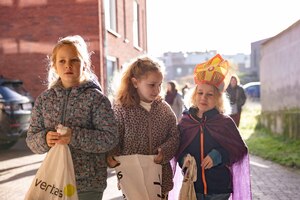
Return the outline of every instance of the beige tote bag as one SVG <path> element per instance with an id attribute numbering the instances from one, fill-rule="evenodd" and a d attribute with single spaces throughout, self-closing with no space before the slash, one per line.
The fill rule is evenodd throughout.
<path id="1" fill-rule="evenodd" d="M 187 168 L 183 179 L 182 186 L 180 190 L 179 196 L 179 200 L 197 200 L 196 195 L 194 187 L 194 183 L 197 179 L 197 166 L 194 157 L 189 154 L 188 153 L 184 160 L 184 165 L 183 163 L 182 169 Z"/>
<path id="2" fill-rule="evenodd" d="M 114 158 L 121 163 L 115 168 L 119 183 L 119 185 L 122 191 L 124 199 L 129 200 L 161 200 L 161 194 L 162 172 L 162 166 L 154 163 L 154 155 L 139 155 L 137 154 L 133 155 L 119 156 Z"/>
<path id="3" fill-rule="evenodd" d="M 75 178 L 73 163 L 70 151 L 68 145 L 57 144 L 50 149 L 37 172 L 27 193 L 24 200 L 78 200 Z"/>

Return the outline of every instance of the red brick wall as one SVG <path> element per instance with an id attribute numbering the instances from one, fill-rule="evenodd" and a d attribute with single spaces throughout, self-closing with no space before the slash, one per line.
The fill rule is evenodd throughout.
<path id="1" fill-rule="evenodd" d="M 141 20 L 140 26 L 141 42 L 140 48 L 133 47 L 132 29 L 133 5 L 133 0 L 117 0 L 118 30 L 119 38 L 105 30 L 104 23 L 104 14 L 101 0 L 15 0 L 0 0 L 0 75 L 11 78 L 24 80 L 25 88 L 36 98 L 47 86 L 47 67 L 46 56 L 51 53 L 52 48 L 60 37 L 77 34 L 82 36 L 90 45 L 90 50 L 94 52 L 92 56 L 92 63 L 95 71 L 104 89 L 106 88 L 106 74 L 104 57 L 107 55 L 118 58 L 119 67 L 127 60 L 147 51 L 146 18 L 146 0 L 139 0 Z M 126 12 L 126 38 L 124 29 L 124 4 Z M 106 37 L 106 42 L 102 39 Z"/>
<path id="2" fill-rule="evenodd" d="M 141 37 L 140 44 L 140 48 L 135 48 L 133 45 L 133 0 L 118 0 L 117 3 L 117 32 L 119 35 L 117 36 L 107 31 L 107 55 L 112 56 L 118 58 L 119 63 L 119 67 L 127 61 L 132 58 L 136 57 L 141 54 L 147 53 L 147 36 L 146 31 L 147 33 L 146 14 L 146 0 L 139 0 L 137 1 L 139 5 L 140 9 L 140 14 L 141 18 L 140 25 L 140 33 Z M 124 5 L 126 9 L 125 13 L 126 17 L 126 34 L 125 36 L 124 19 L 124 11 L 123 9 Z"/>
<path id="3" fill-rule="evenodd" d="M 10 78 L 15 78 L 23 80 L 26 87 L 35 98 L 46 88 L 47 75 L 46 66 L 46 57 L 51 51 L 54 45 L 60 37 L 77 34 L 83 36 L 86 41 L 90 43 L 90 50 L 95 52 L 92 57 L 92 62 L 95 67 L 95 71 L 98 76 L 100 75 L 100 66 L 101 60 L 100 52 L 101 48 L 99 43 L 101 34 L 99 27 L 99 21 L 101 17 L 98 10 L 99 5 L 97 0 L 78 1 L 72 0 L 50 0 L 52 1 L 42 0 L 37 1 L 33 0 L 20 1 L 1 0 L 0 7 L 0 75 Z"/>

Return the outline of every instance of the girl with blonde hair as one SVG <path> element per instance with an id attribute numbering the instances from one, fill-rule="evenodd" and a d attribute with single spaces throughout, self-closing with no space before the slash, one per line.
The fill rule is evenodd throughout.
<path id="1" fill-rule="evenodd" d="M 196 86 L 191 98 L 192 105 L 187 112 L 185 112 L 179 124 L 180 136 L 180 147 L 175 157 L 181 167 L 183 165 L 185 158 L 189 154 L 195 158 L 197 169 L 197 179 L 194 184 L 197 200 L 228 200 L 232 195 L 232 200 L 251 200 L 250 176 L 249 165 L 248 149 L 245 143 L 241 137 L 239 131 L 234 122 L 228 115 L 224 114 L 224 92 L 230 80 L 229 72 L 229 63 L 218 54 L 206 62 L 196 65 L 194 72 L 194 79 Z M 188 171 L 182 169 L 185 174 Z"/>
<path id="2" fill-rule="evenodd" d="M 29 128 L 26 140 L 28 147 L 35 153 L 42 154 L 48 152 L 55 144 L 67 144 L 71 151 L 74 167 L 76 183 L 79 200 L 98 199 L 102 199 L 103 192 L 106 187 L 107 167 L 105 153 L 115 147 L 118 142 L 118 137 L 116 123 L 109 99 L 102 92 L 99 84 L 94 74 L 91 70 L 90 54 L 88 51 L 86 43 L 80 35 L 74 35 L 60 39 L 53 49 L 49 62 L 48 89 L 38 96 L 33 109 Z M 67 127 L 67 133 L 63 135 L 57 132 L 57 128 L 60 124 Z"/>
<path id="3" fill-rule="evenodd" d="M 161 86 L 163 79 L 163 74 L 161 66 L 151 58 L 147 57 L 142 57 L 134 60 L 125 70 L 122 77 L 120 86 L 117 91 L 114 106 L 114 111 L 117 119 L 120 138 L 120 142 L 117 149 L 110 153 L 111 157 L 108 157 L 108 162 L 111 167 L 121 164 L 114 160 L 114 156 L 139 154 L 146 155 L 155 155 L 154 162 L 162 166 L 162 181 L 161 186 L 163 199 L 166 199 L 169 191 L 173 188 L 172 175 L 172 170 L 169 162 L 174 156 L 179 144 L 179 133 L 176 124 L 176 117 L 169 105 L 160 97 Z"/>

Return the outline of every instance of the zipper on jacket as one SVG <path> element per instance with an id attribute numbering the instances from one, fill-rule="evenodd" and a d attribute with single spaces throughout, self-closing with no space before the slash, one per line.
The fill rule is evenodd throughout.
<path id="1" fill-rule="evenodd" d="M 204 138 L 203 125 L 204 127 L 203 123 L 203 119 L 202 122 L 199 126 L 200 130 L 200 155 L 201 165 L 202 165 L 204 158 Z M 203 166 L 201 166 L 201 169 L 202 179 L 204 195 L 208 194 L 207 193 L 207 184 L 205 176 L 205 170 Z M 190 118 L 197 122 L 200 122 L 194 118 L 191 114 L 189 114 Z M 206 116 L 204 119 L 204 123 L 206 120 Z"/>
<path id="2" fill-rule="evenodd" d="M 203 128 L 200 124 L 200 146 L 201 150 L 200 148 L 201 156 L 201 164 L 203 163 L 204 157 L 204 137 Z M 205 171 L 204 166 L 201 166 L 202 178 L 204 193 L 205 196 L 207 193 L 207 185 L 205 175 Z"/>
<path id="3" fill-rule="evenodd" d="M 69 98 L 71 91 L 71 89 L 67 89 L 69 90 L 66 90 L 67 95 L 64 97 L 63 109 L 62 112 L 63 110 L 62 114 L 63 113 L 61 117 L 61 124 L 65 126 L 65 119 L 67 108 Z"/>

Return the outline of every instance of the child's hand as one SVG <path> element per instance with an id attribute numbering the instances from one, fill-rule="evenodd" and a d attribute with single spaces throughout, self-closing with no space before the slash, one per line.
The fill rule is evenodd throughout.
<path id="1" fill-rule="evenodd" d="M 202 167 L 204 167 L 204 169 L 211 169 L 209 168 L 213 167 L 213 161 L 209 155 L 208 155 L 203 159 L 202 163 Z"/>
<path id="2" fill-rule="evenodd" d="M 161 164 L 161 163 L 163 160 L 164 156 L 162 151 L 161 148 L 158 148 L 158 153 L 154 158 L 154 162 L 157 164 Z"/>
<path id="3" fill-rule="evenodd" d="M 49 147 L 53 147 L 57 142 L 59 138 L 59 133 L 51 131 L 49 131 L 46 135 L 46 140 L 47 144 Z"/>
<path id="4" fill-rule="evenodd" d="M 108 165 L 110 168 L 114 168 L 120 165 L 120 163 L 116 160 L 115 160 L 113 156 L 108 156 L 106 160 Z"/>
<path id="5" fill-rule="evenodd" d="M 191 161 L 185 158 L 187 158 L 185 155 L 184 160 L 184 162 L 182 168 L 182 172 L 183 176 L 186 176 L 184 177 L 189 178 L 189 172 L 188 168 L 190 167 L 191 163 Z"/>
<path id="6" fill-rule="evenodd" d="M 69 144 L 71 140 L 72 133 L 72 129 L 69 128 L 61 125 L 60 123 L 57 127 L 57 133 L 59 133 L 59 135 L 57 143 L 62 144 Z"/>

